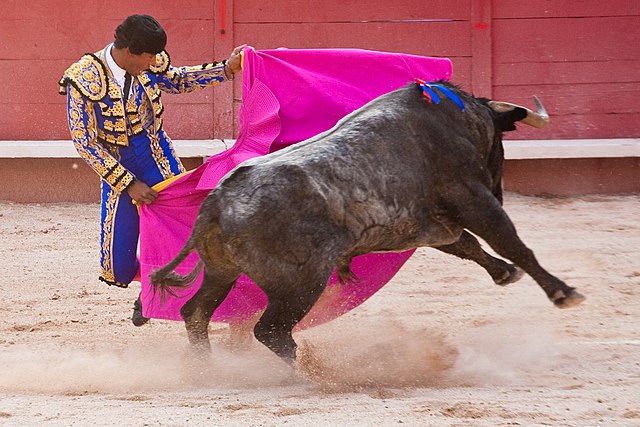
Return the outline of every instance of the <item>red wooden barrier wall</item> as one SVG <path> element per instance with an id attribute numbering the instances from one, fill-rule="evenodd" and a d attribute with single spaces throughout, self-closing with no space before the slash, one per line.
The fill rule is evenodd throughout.
<path id="1" fill-rule="evenodd" d="M 65 68 L 85 53 L 99 50 L 112 40 L 113 29 L 130 13 L 147 13 L 157 17 L 169 34 L 168 49 L 175 65 L 189 65 L 226 57 L 235 45 L 246 42 L 259 49 L 283 47 L 296 48 L 350 47 L 450 57 L 454 64 L 454 81 L 477 95 L 491 97 L 532 106 L 531 95 L 538 94 L 551 114 L 552 125 L 543 131 L 523 128 L 508 138 L 535 139 L 640 138 L 640 2 L 624 0 L 551 0 L 527 2 L 504 0 L 326 0 L 320 3 L 306 0 L 279 0 L 274 3 L 254 0 L 194 0 L 177 2 L 145 0 L 3 0 L 0 18 L 0 80 L 3 84 L 0 99 L 0 158 L 2 154 L 2 140 L 69 140 L 64 97 L 57 95 L 57 82 Z M 165 95 L 165 128 L 174 139 L 201 139 L 236 137 L 240 89 L 240 79 L 232 84 L 188 95 Z M 46 171 L 37 161 L 0 159 L 0 182 L 6 188 L 12 181 L 17 186 L 31 178 L 43 184 L 87 180 L 88 169 Z M 627 164 L 632 176 L 640 174 L 638 158 Z M 34 197 L 28 200 L 52 201 L 62 197 Z M 10 197 L 0 190 L 0 199 Z M 83 195 L 84 187 L 73 190 Z"/>
<path id="2" fill-rule="evenodd" d="M 640 128 L 637 124 L 640 118 L 640 3 L 623 0 L 600 1 L 596 0 L 515 2 L 507 0 L 494 0 L 493 17 L 494 36 L 493 41 L 494 97 L 512 100 L 517 103 L 527 102 L 531 93 L 536 93 L 547 104 L 554 125 L 542 132 L 527 129 L 514 135 L 523 139 L 621 138 L 640 136 Z"/>
<path id="3" fill-rule="evenodd" d="M 224 59 L 234 45 L 247 42 L 259 49 L 280 47 L 301 48 L 352 47 L 450 57 L 454 61 L 454 80 L 477 94 L 531 105 L 530 96 L 535 93 L 543 99 L 553 117 L 553 126 L 543 132 L 526 130 L 513 135 L 523 139 L 639 137 L 640 114 L 640 3 L 624 0 L 567 2 L 562 0 L 524 3 L 507 0 L 378 0 L 309 2 L 305 0 L 280 0 L 276 2 L 249 0 L 194 0 L 189 2 L 66 0 L 4 0 L 0 26 L 0 74 L 3 84 L 3 95 L 0 99 L 0 139 L 67 139 L 64 99 L 57 94 L 56 82 L 65 68 L 85 52 L 98 50 L 111 40 L 114 27 L 129 13 L 148 13 L 156 16 L 169 32 L 168 48 L 175 64 L 197 64 L 213 58 Z M 232 98 L 240 96 L 238 83 L 189 95 L 167 96 L 166 126 L 175 139 L 195 139 L 234 136 Z M 219 33 L 223 23 L 225 34 Z"/>

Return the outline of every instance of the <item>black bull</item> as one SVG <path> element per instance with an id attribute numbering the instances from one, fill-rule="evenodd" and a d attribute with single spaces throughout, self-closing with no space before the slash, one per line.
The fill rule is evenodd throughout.
<path id="1" fill-rule="evenodd" d="M 516 105 L 475 98 L 452 85 L 444 84 L 459 96 L 465 107 L 464 112 L 445 95 L 439 104 L 430 103 L 417 84 L 410 85 L 381 96 L 342 119 L 335 127 L 308 140 L 271 154 L 244 162 L 226 176 L 203 202 L 190 237 L 176 259 L 150 275 L 154 288 L 163 292 L 193 283 L 204 263 L 204 279 L 200 289 L 181 309 L 190 341 L 196 348 L 209 349 L 208 324 L 213 313 L 232 288 L 240 274 L 244 273 L 259 285 L 268 297 L 268 306 L 253 330 L 257 339 L 289 363 L 295 360 L 296 346 L 290 331 L 308 313 L 323 291 L 335 267 L 342 279 L 351 280 L 349 265 L 354 256 L 373 252 L 400 251 L 427 245 L 476 262 L 488 271 L 496 283 L 505 284 L 517 280 L 524 270 L 536 281 L 555 305 L 562 308 L 580 304 L 584 297 L 540 266 L 531 250 L 524 245 L 502 206 L 503 132 L 515 129 L 516 120 L 540 128 L 549 118 L 540 105 L 538 114 Z M 189 275 L 180 276 L 173 271 L 196 248 L 202 261 Z M 509 264 L 486 253 L 471 233 L 481 237 L 501 256 L 513 262 Z"/>

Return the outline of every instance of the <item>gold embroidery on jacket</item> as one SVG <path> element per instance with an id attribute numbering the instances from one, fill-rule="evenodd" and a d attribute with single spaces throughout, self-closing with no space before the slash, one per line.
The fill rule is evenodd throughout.
<path id="1" fill-rule="evenodd" d="M 103 131 L 97 129 L 94 104 L 84 98 L 76 89 L 72 88 L 69 93 L 69 108 L 68 113 L 70 132 L 76 149 L 85 162 L 100 175 L 102 179 L 117 191 L 123 191 L 135 177 L 120 164 L 117 159 L 117 148 L 109 150 L 98 141 L 102 137 L 108 138 L 112 135 L 105 135 Z"/>
<path id="2" fill-rule="evenodd" d="M 101 264 L 102 270 L 102 277 L 107 280 L 111 281 L 115 281 L 112 252 L 113 254 L 113 244 L 114 238 L 113 234 L 115 219 L 115 215 L 119 200 L 119 194 L 111 189 L 109 189 L 106 199 L 103 203 L 105 204 L 105 219 L 102 225 L 103 229 L 102 256 Z"/>
<path id="3" fill-rule="evenodd" d="M 165 73 L 169 68 L 170 64 L 170 59 L 169 55 L 166 51 L 162 51 L 156 55 L 156 63 L 150 66 L 149 71 L 155 74 Z"/>
<path id="4" fill-rule="evenodd" d="M 141 100 L 138 112 L 138 119 L 141 126 L 142 127 L 152 133 L 155 131 L 154 126 L 154 117 L 152 105 L 149 98 L 146 94 L 146 90 L 143 91 L 145 92 L 141 94 Z"/>
<path id="5" fill-rule="evenodd" d="M 113 83 L 115 84 L 110 85 L 109 92 L 109 96 L 111 100 L 115 101 L 120 100 L 122 99 L 120 89 L 118 85 L 114 82 Z"/>
<path id="6" fill-rule="evenodd" d="M 86 55 L 77 63 L 72 65 L 61 81 L 61 87 L 69 91 L 69 121 L 71 134 L 79 154 L 102 178 L 115 191 L 123 191 L 136 178 L 118 162 L 118 147 L 129 146 L 129 136 L 147 132 L 153 158 L 164 179 L 172 176 L 170 157 L 176 158 L 179 171 L 185 170 L 168 138 L 166 147 L 160 143 L 163 121 L 161 117 L 164 109 L 161 99 L 161 91 L 176 93 L 186 93 L 227 80 L 223 64 L 205 64 L 201 66 L 176 68 L 170 66 L 170 59 L 166 52 L 159 54 L 153 67 L 137 76 L 131 99 L 123 100 L 122 92 L 105 63 L 103 51 Z"/>
<path id="7" fill-rule="evenodd" d="M 185 168 L 177 155 L 175 151 L 174 145 L 172 141 L 169 136 L 165 134 L 164 136 L 169 144 L 168 146 L 170 147 L 170 152 L 173 158 L 177 160 L 177 165 L 180 173 L 186 172 L 186 168 Z"/>
<path id="8" fill-rule="evenodd" d="M 115 103 L 110 106 L 110 105 L 100 102 L 99 105 L 101 110 L 104 117 L 111 117 L 124 118 L 124 108 L 122 103 Z"/>
<path id="9" fill-rule="evenodd" d="M 70 132 L 76 149 L 81 157 L 101 176 L 106 175 L 107 169 L 92 152 L 89 151 L 91 145 L 91 141 L 96 138 L 95 125 L 95 115 L 92 107 L 74 87 L 69 91 L 69 108 L 68 113 Z M 87 124 L 85 126 L 84 119 L 86 115 Z"/>
<path id="10" fill-rule="evenodd" d="M 159 142 L 159 138 L 157 133 L 149 134 L 150 145 L 153 157 L 164 179 L 166 179 L 174 175 L 171 170 L 170 163 L 165 154 Z"/>
<path id="11" fill-rule="evenodd" d="M 59 93 L 63 94 L 67 94 L 69 83 L 87 98 L 93 101 L 97 101 L 103 99 L 107 92 L 108 85 L 106 84 L 105 67 L 95 54 L 86 54 L 79 61 L 71 65 L 65 72 L 59 83 L 60 87 Z"/>
<path id="12" fill-rule="evenodd" d="M 188 93 L 203 88 L 219 84 L 225 81 L 229 80 L 225 71 L 223 64 L 205 64 L 201 66 L 188 66 L 176 68 L 172 67 L 163 75 L 167 78 L 163 80 L 158 80 L 158 84 L 162 90 L 173 94 L 182 93 Z"/>
<path id="13" fill-rule="evenodd" d="M 126 131 L 126 123 L 123 116 L 123 118 L 117 118 L 113 120 L 104 119 L 103 126 L 106 131 L 113 132 L 121 133 Z"/>
<path id="14" fill-rule="evenodd" d="M 116 136 L 112 134 L 104 132 L 101 128 L 97 130 L 98 139 L 105 142 L 109 144 L 120 146 L 128 146 L 128 139 L 126 134 L 120 134 Z"/>

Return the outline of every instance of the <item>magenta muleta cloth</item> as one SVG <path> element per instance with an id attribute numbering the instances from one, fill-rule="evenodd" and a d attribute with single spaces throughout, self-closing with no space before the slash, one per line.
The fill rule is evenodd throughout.
<path id="1" fill-rule="evenodd" d="M 242 103 L 239 113 L 239 135 L 233 147 L 210 158 L 200 167 L 178 178 L 161 191 L 154 204 L 141 206 L 140 251 L 143 315 L 150 318 L 181 320 L 180 309 L 200 287 L 202 274 L 192 286 L 179 291 L 179 297 L 167 296 L 162 304 L 150 286 L 148 274 L 172 260 L 188 239 L 200 205 L 210 190 L 215 187 L 221 178 L 244 160 L 266 154 L 307 139 L 334 126 L 341 118 L 379 96 L 408 84 L 418 77 L 426 81 L 449 80 L 453 71 L 450 59 L 352 49 L 282 49 L 257 51 L 247 47 L 244 52 Z M 408 259 L 414 251 L 399 253 L 370 254 L 354 257 L 351 268 L 358 278 L 356 282 L 340 284 L 334 271 L 323 296 L 297 328 L 313 326 L 333 319 L 360 305 L 388 282 Z M 249 277 L 241 275 L 236 285 L 212 316 L 212 321 L 240 324 L 255 319 L 267 306 L 267 297 Z M 175 271 L 185 275 L 198 263 L 198 255 L 194 251 Z"/>

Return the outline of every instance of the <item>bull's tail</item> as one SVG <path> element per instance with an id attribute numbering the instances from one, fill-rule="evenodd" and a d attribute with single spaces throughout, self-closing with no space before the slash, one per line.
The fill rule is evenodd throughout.
<path id="1" fill-rule="evenodd" d="M 192 235 L 185 245 L 172 261 L 163 267 L 154 271 L 150 275 L 150 281 L 153 288 L 154 292 L 159 291 L 162 297 L 165 293 L 169 293 L 170 295 L 177 296 L 171 288 L 183 288 L 188 286 L 194 282 L 198 276 L 203 265 L 202 259 L 200 260 L 191 272 L 186 275 L 180 275 L 174 271 L 176 267 L 180 265 L 195 248 L 195 240 Z"/>

